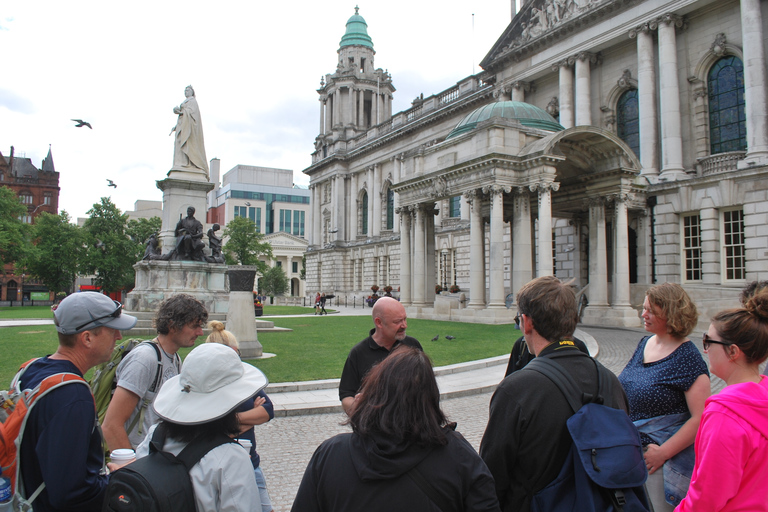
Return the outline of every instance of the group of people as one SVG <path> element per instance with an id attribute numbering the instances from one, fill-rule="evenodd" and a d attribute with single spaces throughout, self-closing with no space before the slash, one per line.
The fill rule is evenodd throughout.
<path id="1" fill-rule="evenodd" d="M 715 314 L 702 342 L 710 367 L 689 337 L 698 322 L 698 309 L 681 286 L 667 283 L 648 289 L 641 314 L 647 332 L 619 377 L 601 369 L 582 342 L 573 338 L 578 316 L 573 288 L 552 276 L 543 276 L 524 285 L 515 296 L 522 338 L 515 343 L 506 375 L 491 398 L 488 422 L 478 454 L 440 408 L 439 391 L 430 360 L 417 340 L 407 335 L 407 314 L 398 300 L 381 297 L 372 309 L 373 329 L 347 356 L 339 386 L 339 396 L 352 432 L 329 438 L 317 448 L 306 469 L 293 505 L 295 511 L 421 510 L 530 511 L 535 496 L 556 478 L 573 444 L 566 423 L 573 413 L 567 398 L 549 378 L 525 366 L 535 358 L 551 358 L 569 374 L 583 394 L 595 392 L 601 375 L 608 374 L 611 392 L 604 405 L 627 412 L 639 433 L 648 475 L 646 490 L 653 511 L 768 511 L 768 464 L 768 378 L 760 373 L 760 366 L 768 357 L 768 283 L 756 283 L 742 294 L 742 306 Z M 157 337 L 153 342 L 161 351 L 162 365 L 159 370 L 156 351 L 145 342 L 125 356 L 117 371 L 117 387 L 103 424 L 104 437 L 110 449 L 135 447 L 138 458 L 146 455 L 152 434 L 163 424 L 168 434 L 164 449 L 176 455 L 196 437 L 224 434 L 252 441 L 250 453 L 231 443 L 212 449 L 190 472 L 198 510 L 272 510 L 256 448 L 253 427 L 271 420 L 275 411 L 263 389 L 268 381 L 258 369 L 239 360 L 237 340 L 220 322 L 212 322 L 208 342 L 192 350 L 181 366 L 178 349 L 193 346 L 208 318 L 204 307 L 195 299 L 182 293 L 164 301 L 156 314 Z M 21 471 L 25 490 L 47 485 L 34 504 L 34 510 L 100 510 L 109 476 L 102 471 L 103 452 L 91 394 L 84 386 L 62 386 L 31 412 L 21 451 Z M 58 352 L 35 361 L 24 375 L 24 387 L 32 386 L 50 374 L 68 372 L 83 376 L 90 368 L 108 359 L 122 330 L 133 328 L 135 318 L 121 312 L 121 305 L 98 293 L 79 293 L 66 298 L 54 313 L 59 337 Z M 718 394 L 710 397 L 710 370 L 728 385 Z M 153 386 L 161 374 L 162 387 Z"/>
<path id="2" fill-rule="evenodd" d="M 314 305 L 315 311 L 314 315 L 321 315 L 326 314 L 327 316 L 327 311 L 325 310 L 325 306 L 327 298 L 325 293 L 317 292 Z"/>

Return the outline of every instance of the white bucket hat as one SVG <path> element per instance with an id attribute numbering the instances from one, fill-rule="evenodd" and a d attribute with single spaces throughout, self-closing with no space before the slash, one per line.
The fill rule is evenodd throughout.
<path id="1" fill-rule="evenodd" d="M 245 401 L 267 386 L 268 380 L 261 371 L 249 364 L 241 362 L 236 352 L 232 349 L 221 344 L 207 343 L 194 348 L 185 359 L 180 374 L 164 383 L 153 404 L 153 408 L 162 419 L 178 424 L 191 425 L 206 423 L 223 417 Z"/>

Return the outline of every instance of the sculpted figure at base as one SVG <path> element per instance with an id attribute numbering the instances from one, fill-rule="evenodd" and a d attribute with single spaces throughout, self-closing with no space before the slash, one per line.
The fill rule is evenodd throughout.
<path id="1" fill-rule="evenodd" d="M 155 260 L 162 259 L 161 251 L 158 242 L 156 233 L 152 233 L 146 243 L 146 247 L 144 255 L 142 259 L 145 260 Z"/>
<path id="2" fill-rule="evenodd" d="M 204 173 L 208 178 L 208 165 L 204 145 L 204 140 L 200 112 L 191 84 L 185 90 L 186 99 L 178 107 L 174 107 L 173 112 L 178 115 L 177 125 L 172 129 L 171 134 L 175 133 L 174 158 L 172 170 L 178 170 Z"/>
<path id="3" fill-rule="evenodd" d="M 187 210 L 187 217 L 179 220 L 174 233 L 177 238 L 176 249 L 176 253 L 172 259 L 178 260 L 206 261 L 203 251 L 205 245 L 202 240 L 203 232 L 203 226 L 194 216 L 195 212 L 195 208 L 190 206 Z"/>
<path id="4" fill-rule="evenodd" d="M 221 252 L 222 246 L 222 239 L 215 234 L 216 231 L 220 229 L 220 225 L 216 223 L 208 230 L 207 234 L 209 241 L 209 246 L 211 250 L 211 255 L 206 257 L 206 260 L 210 263 L 224 263 L 225 260 Z"/>

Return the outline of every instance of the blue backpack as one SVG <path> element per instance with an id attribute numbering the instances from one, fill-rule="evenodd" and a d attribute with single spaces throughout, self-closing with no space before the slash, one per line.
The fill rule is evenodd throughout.
<path id="1" fill-rule="evenodd" d="M 650 510 L 644 487 L 647 475 L 640 438 L 637 430 L 625 411 L 609 407 L 612 397 L 612 380 L 602 373 L 610 371 L 592 359 L 597 370 L 598 391 L 596 395 L 584 393 L 570 374 L 552 358 L 534 358 L 525 368 L 547 376 L 560 390 L 568 401 L 574 413 L 566 422 L 573 444 L 557 478 L 532 497 L 531 512 L 601 511 L 610 512 L 646 512 Z"/>

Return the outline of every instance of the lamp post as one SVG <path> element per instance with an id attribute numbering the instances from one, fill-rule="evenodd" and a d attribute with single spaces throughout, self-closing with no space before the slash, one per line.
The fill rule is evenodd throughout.
<path id="1" fill-rule="evenodd" d="M 23 298 L 23 288 L 25 275 L 26 274 L 22 273 L 21 278 L 21 283 L 19 292 L 20 294 L 21 306 L 23 307 L 24 305 Z"/>

